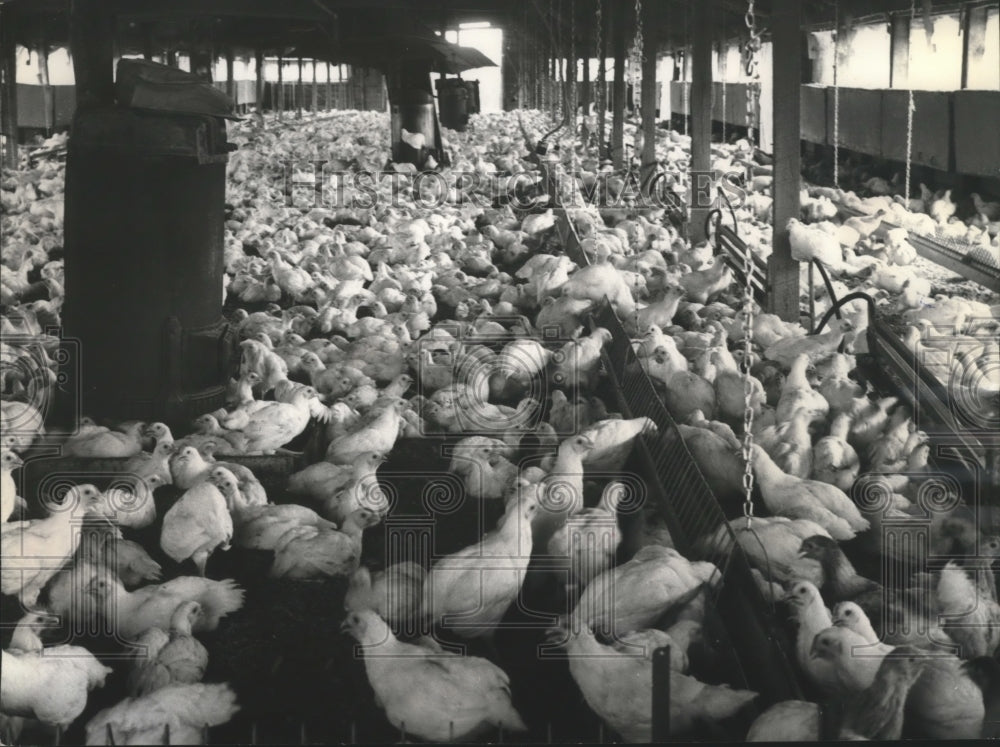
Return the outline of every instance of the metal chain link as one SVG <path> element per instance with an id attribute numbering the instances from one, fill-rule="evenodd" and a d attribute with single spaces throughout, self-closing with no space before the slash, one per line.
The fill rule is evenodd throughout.
<path id="1" fill-rule="evenodd" d="M 835 4 L 835 22 L 833 32 L 833 53 L 834 57 L 833 66 L 834 108 L 834 119 L 833 146 L 834 150 L 833 175 L 834 186 L 839 188 L 839 120 L 840 94 L 838 78 L 839 59 L 839 6 Z"/>
<path id="2" fill-rule="evenodd" d="M 719 56 L 719 61 L 721 84 L 721 117 L 722 135 L 721 140 L 724 145 L 726 142 L 726 121 L 727 85 L 726 85 L 728 61 L 728 46 L 725 37 L 725 28 L 723 25 L 723 39 L 720 45 Z"/>
<path id="3" fill-rule="evenodd" d="M 751 530 L 754 511 L 752 496 L 754 482 L 753 463 L 753 447 L 754 443 L 752 430 L 754 417 L 752 402 L 753 390 L 750 372 L 752 356 L 754 307 L 753 284 L 753 251 L 747 246 L 744 265 L 745 280 L 743 316 L 744 338 L 744 430 L 742 440 L 742 454 L 744 461 L 744 473 L 742 479 L 744 494 L 743 514 L 746 520 L 746 529 Z M 748 0 L 748 8 L 745 19 L 750 36 L 747 46 L 746 72 L 752 79 L 748 87 L 747 106 L 747 134 L 751 149 L 751 162 L 753 155 L 753 138 L 754 104 L 759 76 L 756 57 L 760 43 L 754 12 L 754 0 Z"/>
<path id="4" fill-rule="evenodd" d="M 908 73 L 907 77 L 908 95 L 907 121 L 906 161 L 905 166 L 904 203 L 909 210 L 912 153 L 913 125 L 913 117 L 915 110 L 914 92 L 911 82 L 912 78 Z M 915 18 L 915 1 L 911 0 L 910 5 L 910 21 L 911 29 Z M 908 56 L 909 54 L 909 44 L 908 46 Z"/>
<path id="5" fill-rule="evenodd" d="M 640 91 L 643 65 L 645 61 L 643 43 L 642 5 L 641 0 L 635 0 L 636 29 L 631 58 L 633 93 L 633 106 L 636 107 L 640 105 Z"/>
<path id="6" fill-rule="evenodd" d="M 754 6 L 754 0 L 748 0 L 748 7 L 744 20 L 749 33 L 749 38 L 744 48 L 745 60 L 745 73 L 750 79 L 746 107 L 747 139 L 752 149 L 754 145 L 754 129 L 756 109 L 756 102 L 759 95 L 760 76 L 757 56 L 761 46 L 760 32 L 757 28 Z"/>
<path id="7" fill-rule="evenodd" d="M 596 52 L 595 57 L 598 61 L 598 73 L 605 68 L 602 58 L 603 52 L 603 35 L 602 0 L 597 0 L 596 5 Z M 595 114 L 599 119 L 602 115 L 604 103 L 605 87 L 605 80 L 598 80 L 595 89 Z M 602 144 L 599 136 L 595 138 L 597 145 L 597 157 L 600 158 Z"/>

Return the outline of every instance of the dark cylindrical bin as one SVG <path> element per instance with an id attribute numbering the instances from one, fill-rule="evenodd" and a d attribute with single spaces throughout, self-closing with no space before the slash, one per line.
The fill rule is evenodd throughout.
<path id="1" fill-rule="evenodd" d="M 171 114 L 123 108 L 105 108 L 79 112 L 74 119 L 67 160 L 65 211 L 65 268 L 67 295 L 63 316 L 66 336 L 79 340 L 81 380 L 75 388 L 81 399 L 80 412 L 91 416 L 165 421 L 174 425 L 222 405 L 233 356 L 233 337 L 222 315 L 223 237 L 227 151 L 224 119 L 208 116 Z"/>
<path id="2" fill-rule="evenodd" d="M 402 129 L 406 129 L 409 133 L 422 133 L 424 137 L 424 148 L 432 151 L 436 149 L 434 100 L 430 93 L 420 89 L 401 90 L 391 105 L 391 121 L 392 159 L 397 162 L 411 162 L 418 166 L 422 165 L 420 152 L 413 149 L 402 141 Z"/>
<path id="3" fill-rule="evenodd" d="M 469 93 L 463 80 L 456 78 L 440 79 L 436 81 L 440 111 L 441 125 L 459 131 L 464 131 L 469 119 Z"/>

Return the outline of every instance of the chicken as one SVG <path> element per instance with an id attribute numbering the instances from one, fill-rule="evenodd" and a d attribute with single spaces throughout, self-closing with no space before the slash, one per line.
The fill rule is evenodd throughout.
<path id="1" fill-rule="evenodd" d="M 829 611 L 824 604 L 818 588 L 810 582 L 800 579 L 793 580 L 785 597 L 785 601 L 789 606 L 792 616 L 797 624 L 795 647 L 797 664 L 815 685 L 825 692 L 832 692 L 836 686 L 836 670 L 831 662 L 812 656 L 813 639 L 822 631 L 832 626 L 832 621 Z"/>
<path id="2" fill-rule="evenodd" d="M 702 377 L 690 371 L 678 371 L 670 376 L 666 383 L 665 404 L 675 419 L 683 421 L 689 419 L 695 411 L 699 411 L 709 418 L 714 418 L 716 396 L 714 386 Z"/>
<path id="3" fill-rule="evenodd" d="M 543 479 L 534 486 L 527 486 L 522 476 L 514 486 L 515 492 L 531 493 L 537 496 L 538 506 L 531 519 L 533 542 L 537 547 L 544 548 L 554 533 L 563 526 L 570 515 L 583 508 L 583 493 L 584 459 L 595 445 L 588 436 L 581 434 L 563 440 L 559 445 L 554 463 Z"/>
<path id="4" fill-rule="evenodd" d="M 227 425 L 231 429 L 240 431 L 248 438 L 247 453 L 272 453 L 289 442 L 304 431 L 312 415 L 312 409 L 318 402 L 316 389 L 305 387 L 294 392 L 288 402 L 271 402 L 256 411 L 241 418 L 238 423 Z"/>
<path id="5" fill-rule="evenodd" d="M 463 741 L 497 728 L 516 732 L 528 729 L 511 703 L 509 679 L 504 671 L 486 659 L 438 652 L 424 647 L 399 641 L 381 618 L 373 610 L 357 610 L 348 613 L 342 627 L 363 645 L 365 670 L 377 702 L 392 725 L 404 732 L 431 742 Z"/>
<path id="6" fill-rule="evenodd" d="M 589 706 L 627 742 L 648 743 L 652 737 L 652 723 L 649 705 L 652 698 L 652 650 L 647 650 L 645 656 L 620 651 L 598 642 L 590 628 L 585 626 L 580 632 L 568 634 L 564 631 L 557 631 L 567 652 L 571 673 Z M 694 678 L 671 670 L 670 731 L 671 736 L 687 734 L 699 720 L 715 721 L 732 716 L 756 697 L 755 692 L 732 689 L 725 685 L 705 685 Z"/>
<path id="7" fill-rule="evenodd" d="M 805 580 L 817 585 L 822 584 L 822 569 L 818 561 L 800 556 L 801 541 L 817 533 L 825 534 L 825 530 L 816 523 L 806 519 L 789 519 L 785 517 L 754 517 L 750 531 L 746 530 L 745 518 L 732 519 L 728 524 L 752 565 L 766 574 L 769 579 L 785 583 L 797 580 Z M 725 548 L 728 544 L 728 532 L 726 526 L 721 526 L 715 532 L 701 539 L 698 544 L 707 554 L 714 548 Z"/>
<path id="8" fill-rule="evenodd" d="M 923 668 L 923 672 L 910 689 L 905 708 L 904 734 L 930 740 L 963 739 L 979 739 L 983 727 L 985 712 L 983 694 L 976 682 L 965 670 L 962 660 L 955 656 L 931 656 Z"/>
<path id="9" fill-rule="evenodd" d="M 109 526 L 99 533 L 100 541 L 94 542 L 95 529 L 91 527 L 88 533 L 88 542 L 80 547 L 80 559 L 94 566 L 113 558 L 116 574 L 126 588 L 131 589 L 142 585 L 146 582 L 161 580 L 162 568 L 140 544 L 123 538 L 119 529 L 114 526 Z M 53 586 L 64 582 L 72 583 L 72 574 L 58 574 L 49 587 L 48 596 L 51 604 L 54 594 Z M 65 595 L 68 599 L 73 593 L 73 589 L 67 589 Z"/>
<path id="10" fill-rule="evenodd" d="M 8 449 L 4 449 L 0 454 L 0 522 L 5 522 L 13 515 L 19 499 L 17 492 L 17 485 L 11 473 L 23 465 L 23 461 L 19 455 Z"/>
<path id="11" fill-rule="evenodd" d="M 360 422 L 357 427 L 347 434 L 331 441 L 326 452 L 326 459 L 336 464 L 350 464 L 367 452 L 387 454 L 391 451 L 398 437 L 402 423 L 401 413 L 407 407 L 404 399 L 391 400 L 382 406 L 372 408 L 365 419 Z"/>
<path id="12" fill-rule="evenodd" d="M 141 444 L 141 433 L 145 425 L 139 421 L 122 426 L 124 430 L 109 430 L 80 434 L 69 439 L 62 445 L 62 455 L 69 456 L 99 458 L 130 457 L 137 455 L 142 451 Z"/>
<path id="13" fill-rule="evenodd" d="M 834 418 L 828 435 L 818 440 L 812 448 L 812 472 L 808 477 L 832 485 L 847 493 L 851 490 L 858 476 L 860 467 L 859 457 L 854 449 L 847 441 L 851 423 L 851 416 L 842 412 Z"/>
<path id="14" fill-rule="evenodd" d="M 793 361 L 782 388 L 775 414 L 778 421 L 783 423 L 791 420 L 796 411 L 803 410 L 807 413 L 809 422 L 822 422 L 828 414 L 830 407 L 824 396 L 812 388 L 806 375 L 810 360 L 806 354 L 799 354 Z"/>
<path id="15" fill-rule="evenodd" d="M 838 272 L 844 269 L 843 251 L 837 238 L 821 229 L 803 224 L 795 218 L 790 218 L 787 224 L 792 258 L 799 262 L 818 261 L 831 270 Z"/>
<path id="16" fill-rule="evenodd" d="M 141 635 L 137 640 L 134 649 L 140 657 L 134 661 L 128 679 L 127 688 L 131 697 L 138 697 L 170 685 L 201 682 L 208 662 L 208 651 L 192 634 L 192 627 L 201 615 L 201 607 L 195 600 L 179 604 L 171 618 L 169 632 L 158 628 L 152 628 Z"/>
<path id="17" fill-rule="evenodd" d="M 107 675 L 112 673 L 111 668 L 104 666 L 86 649 L 80 646 L 60 645 L 43 649 L 38 638 L 30 650 L 3 651 L 0 672 L 0 700 L 5 715 L 30 718 L 64 728 L 69 726 L 86 708 L 89 692 L 104 685 Z"/>
<path id="18" fill-rule="evenodd" d="M 447 628 L 462 638 L 491 638 L 495 627 L 519 593 L 531 554 L 532 540 L 531 519 L 538 507 L 534 495 L 518 490 L 507 500 L 506 510 L 496 529 L 486 534 L 479 542 L 438 560 L 431 569 L 424 584 L 421 616 Z"/>
<path id="19" fill-rule="evenodd" d="M 799 700 L 788 700 L 774 704 L 760 715 L 752 724 L 746 736 L 746 742 L 797 742 L 820 741 L 821 718 L 820 707 L 815 703 Z"/>
<path id="20" fill-rule="evenodd" d="M 899 740 L 903 733 L 904 710 L 910 690 L 922 673 L 928 660 L 917 649 L 910 647 L 898 647 L 892 655 L 884 658 L 870 687 L 847 700 L 839 729 L 839 738 L 857 740 Z"/>
<path id="21" fill-rule="evenodd" d="M 218 581 L 192 576 L 180 576 L 162 584 L 147 586 L 132 592 L 127 592 L 121 582 L 94 568 L 93 575 L 85 587 L 85 594 L 96 601 L 106 621 L 114 626 L 116 634 L 123 639 L 134 639 L 151 628 L 169 629 L 173 615 L 179 605 L 189 601 L 196 601 L 202 607 L 202 614 L 192 625 L 192 632 L 212 631 L 216 629 L 221 618 L 240 609 L 243 604 L 244 591 L 232 580 Z"/>
<path id="22" fill-rule="evenodd" d="M 320 461 L 309 465 L 303 469 L 290 475 L 287 487 L 289 493 L 318 501 L 324 500 L 340 491 L 353 478 L 354 464 L 335 464 L 325 461 Z"/>
<path id="23" fill-rule="evenodd" d="M 753 444 L 753 466 L 765 504 L 772 513 L 789 517 L 810 519 L 820 525 L 836 539 L 844 540 L 853 538 L 856 534 L 869 528 L 869 521 L 865 519 L 851 499 L 840 489 L 822 482 L 801 479 L 785 474 L 759 445 Z"/>
<path id="24" fill-rule="evenodd" d="M 405 561 L 390 566 L 374 573 L 364 566 L 359 567 L 351 576 L 344 604 L 346 611 L 374 610 L 396 633 L 418 631 L 418 619 L 423 593 L 423 588 L 427 573 L 423 567 L 411 561 Z"/>
<path id="25" fill-rule="evenodd" d="M 959 646 L 959 655 L 966 659 L 994 655 L 1000 645 L 1000 606 L 997 602 L 996 589 L 992 583 L 985 583 L 984 574 L 974 570 L 975 578 L 970 578 L 967 570 L 952 560 L 942 569 L 936 588 L 936 597 L 939 614 L 943 616 L 942 628 Z"/>
<path id="26" fill-rule="evenodd" d="M 890 229 L 886 234 L 886 257 L 890 264 L 903 266 L 912 264 L 918 256 L 916 251 L 909 241 L 909 234 L 907 230 L 902 228 Z"/>
<path id="27" fill-rule="evenodd" d="M 62 506 L 47 518 L 24 521 L 9 521 L 1 525 L 0 552 L 2 563 L 0 570 L 0 589 L 5 594 L 19 597 L 23 605 L 33 607 L 42 589 L 74 554 L 81 541 L 81 533 L 76 526 L 83 515 L 98 504 L 102 496 L 92 484 L 70 486 L 65 495 Z"/>
<path id="28" fill-rule="evenodd" d="M 803 354 L 807 355 L 811 363 L 816 363 L 834 353 L 843 340 L 846 333 L 852 326 L 847 319 L 831 323 L 830 331 L 815 335 L 811 335 L 804 337 L 794 337 L 782 339 L 765 348 L 764 354 L 767 359 L 777 362 L 790 368 L 798 355 Z"/>
<path id="29" fill-rule="evenodd" d="M 361 508 L 352 512 L 338 529 L 306 525 L 293 526 L 278 538 L 274 550 L 274 561 L 269 572 L 269 577 L 304 580 L 327 577 L 350 576 L 359 567 L 363 530 L 379 522 L 377 514 L 367 509 Z"/>
<path id="30" fill-rule="evenodd" d="M 809 477 L 812 470 L 812 441 L 809 432 L 809 425 L 813 415 L 809 409 L 804 407 L 794 410 L 788 421 L 779 425 L 764 429 L 756 435 L 757 441 L 768 453 L 777 466 L 788 475 L 801 478 Z"/>
<path id="31" fill-rule="evenodd" d="M 607 263 L 599 263 L 581 268 L 573 273 L 562 289 L 562 295 L 574 299 L 586 300 L 595 303 L 601 303 L 606 297 L 619 314 L 623 316 L 633 315 L 637 309 L 633 295 L 632 288 L 624 276 L 613 266 Z M 541 325 L 541 316 L 537 323 Z"/>
<path id="32" fill-rule="evenodd" d="M 850 412 L 855 405 L 857 399 L 863 396 L 864 390 L 854 381 L 848 377 L 852 365 L 851 358 L 845 354 L 837 353 L 831 357 L 826 371 L 817 389 L 826 400 L 832 413 L 839 413 Z"/>
<path id="33" fill-rule="evenodd" d="M 627 419 L 607 419 L 592 424 L 580 431 L 580 436 L 587 438 L 592 442 L 592 446 L 583 456 L 583 466 L 597 472 L 616 473 L 622 470 L 630 453 L 634 440 L 642 434 L 655 435 L 658 431 L 656 424 L 648 417 Z"/>
<path id="34" fill-rule="evenodd" d="M 620 502 L 628 496 L 629 489 L 626 483 L 612 481 L 607 484 L 602 494 L 599 506 L 592 508 L 584 508 L 569 515 L 565 525 L 556 531 L 548 541 L 547 550 L 550 556 L 569 559 L 569 581 L 583 587 L 595 576 L 611 568 L 621 539 L 621 533 L 617 524 L 617 509 Z"/>
<path id="35" fill-rule="evenodd" d="M 956 212 L 956 205 L 951 199 L 951 190 L 947 189 L 935 197 L 928 207 L 928 213 L 934 220 L 940 224 L 946 223 Z"/>
<path id="36" fill-rule="evenodd" d="M 110 743 L 118 745 L 181 744 L 204 744 L 205 728 L 227 723 L 239 710 L 234 691 L 226 684 L 173 684 L 136 698 L 128 698 L 96 714 L 86 725 L 86 745 L 104 745 Z"/>
<path id="37" fill-rule="evenodd" d="M 728 497 L 742 494 L 742 481 L 743 461 L 740 453 L 741 443 L 729 427 L 720 428 L 723 424 L 706 420 L 700 410 L 694 410 L 689 419 L 690 425 L 681 423 L 677 424 L 677 429 L 714 494 L 722 500 Z"/>
<path id="38" fill-rule="evenodd" d="M 832 683 L 829 687 L 842 696 L 860 692 L 870 687 L 884 658 L 893 651 L 894 647 L 880 643 L 869 643 L 860 635 L 847 627 L 839 626 L 832 626 L 815 635 L 811 648 L 810 657 L 832 667 Z"/>
<path id="39" fill-rule="evenodd" d="M 555 386 L 565 388 L 571 391 L 592 391 L 597 383 L 600 371 L 601 352 L 612 339 L 611 332 L 603 328 L 595 328 L 589 336 L 565 343 L 560 350 L 553 354 L 551 358 L 552 370 L 550 376 L 552 382 Z"/>
<path id="40" fill-rule="evenodd" d="M 205 576 L 205 569 L 208 559 L 216 549 L 228 550 L 231 545 L 234 530 L 232 518 L 227 508 L 226 499 L 213 483 L 205 481 L 197 484 L 185 492 L 177 502 L 164 515 L 160 538 L 160 546 L 167 555 L 176 562 L 181 562 L 189 558 L 193 561 L 201 576 Z"/>
<path id="41" fill-rule="evenodd" d="M 600 634 L 613 636 L 651 626 L 663 613 L 684 603 L 698 594 L 704 585 L 713 586 L 721 580 L 718 568 L 714 564 L 704 561 L 690 562 L 674 549 L 655 545 L 648 545 L 640 549 L 631 560 L 594 577 L 583 592 L 571 616 L 575 624 L 587 625 Z"/>
<path id="42" fill-rule="evenodd" d="M 681 275 L 679 283 L 685 292 L 685 298 L 689 301 L 700 303 L 707 303 L 711 299 L 729 286 L 733 280 L 732 272 L 721 256 L 717 255 L 712 264 L 705 268 Z"/>

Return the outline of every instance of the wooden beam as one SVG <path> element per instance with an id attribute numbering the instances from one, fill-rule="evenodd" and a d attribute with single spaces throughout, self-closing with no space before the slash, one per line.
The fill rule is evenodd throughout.
<path id="1" fill-rule="evenodd" d="M 692 15 L 691 91 L 690 98 L 692 151 L 691 168 L 691 201 L 689 229 L 691 241 L 697 243 L 706 239 L 704 224 L 714 196 L 710 193 L 712 180 L 708 175 L 711 164 L 712 104 L 712 44 L 713 34 L 711 4 L 706 2 L 693 3 Z"/>
<path id="2" fill-rule="evenodd" d="M 590 70 L 591 49 L 588 39 L 582 38 L 577 55 L 582 62 L 582 84 L 580 101 L 584 119 L 588 115 L 592 98 Z"/>
<path id="3" fill-rule="evenodd" d="M 625 53 L 625 39 L 627 6 L 625 2 L 617 2 L 613 7 L 612 32 L 612 41 L 614 53 L 614 73 L 612 115 L 612 159 L 615 170 L 624 168 L 624 117 L 626 105 L 626 85 L 624 77 Z"/>
<path id="4" fill-rule="evenodd" d="M 95 106 L 111 106 L 114 102 L 113 60 L 114 56 L 114 26 L 109 4 L 101 0 L 72 0 L 70 11 L 70 52 L 73 64 L 76 92 L 76 107 L 78 111 Z"/>
<path id="5" fill-rule="evenodd" d="M 644 59 L 642 69 L 641 100 L 642 130 L 643 134 L 641 160 L 641 183 L 645 184 L 650 175 L 655 171 L 656 163 L 655 145 L 656 139 L 657 58 L 660 20 L 658 10 L 660 6 L 648 2 L 643 4 L 643 28 L 644 32 L 643 47 Z"/>
<path id="6" fill-rule="evenodd" d="M 786 321 L 799 321 L 799 263 L 792 258 L 787 223 L 792 218 L 798 218 L 800 211 L 799 195 L 800 185 L 800 125 L 801 35 L 802 11 L 800 0 L 773 0 L 771 25 L 773 44 L 773 59 L 785 61 L 773 66 L 773 150 L 774 164 L 773 193 L 773 250 L 768 261 L 769 294 L 767 299 L 768 310 Z"/>
<path id="7" fill-rule="evenodd" d="M 17 73 L 14 8 L 10 4 L 0 7 L 0 71 L 2 71 L 2 83 L 0 83 L 0 112 L 2 112 L 2 132 L 6 135 L 3 164 L 8 168 L 15 169 L 19 167 L 18 126 L 16 84 Z"/>
<path id="8" fill-rule="evenodd" d="M 901 12 L 891 15 L 890 53 L 891 57 L 890 72 L 890 88 L 905 88 L 908 84 L 910 21 L 909 14 Z"/>

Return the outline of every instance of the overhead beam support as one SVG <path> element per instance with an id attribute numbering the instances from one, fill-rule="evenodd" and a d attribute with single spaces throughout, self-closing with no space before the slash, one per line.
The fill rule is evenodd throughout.
<path id="1" fill-rule="evenodd" d="M 787 321 L 799 322 L 799 263 L 792 258 L 787 223 L 790 219 L 799 217 L 800 161 L 801 34 L 802 12 L 800 0 L 773 0 L 773 15 L 771 21 L 773 44 L 773 59 L 783 61 L 773 66 L 773 147 L 774 167 L 773 190 L 773 250 L 768 260 L 768 275 L 770 287 L 767 299 L 770 312 Z"/>
<path id="2" fill-rule="evenodd" d="M 711 166 L 712 60 L 713 36 L 711 2 L 697 2 L 692 4 L 692 38 L 690 115 L 692 139 L 690 233 L 692 242 L 700 242 L 706 239 L 704 223 L 712 203 L 711 185 L 713 180 L 708 175 Z"/>
<path id="3" fill-rule="evenodd" d="M 262 50 L 258 49 L 255 52 L 256 94 L 256 107 L 258 112 L 262 115 L 264 110 L 265 83 L 264 72 L 264 58 Z"/>

